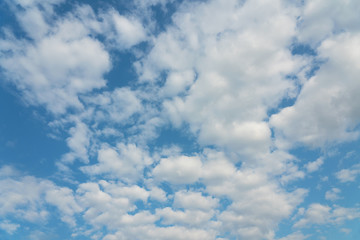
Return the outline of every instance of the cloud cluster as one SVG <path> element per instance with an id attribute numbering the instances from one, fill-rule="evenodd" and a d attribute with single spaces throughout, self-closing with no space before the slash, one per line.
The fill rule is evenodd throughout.
<path id="1" fill-rule="evenodd" d="M 37 0 L 16 0 L 8 3 L 23 31 L 22 37 L 5 28 L 0 42 L 0 59 L 1 73 L 7 82 L 14 85 L 27 105 L 45 107 L 50 128 L 68 135 L 64 140 L 70 150 L 57 158 L 58 174 L 72 174 L 71 189 L 65 180 L 57 182 L 30 176 L 7 166 L 0 168 L 0 228 L 13 235 L 21 226 L 14 219 L 42 224 L 57 217 L 68 225 L 75 237 L 110 240 L 125 239 L 278 239 L 276 232 L 280 222 L 284 219 L 290 220 L 295 231 L 280 240 L 297 240 L 309 238 L 300 230 L 317 225 L 338 225 L 360 217 L 360 209 L 308 202 L 293 216 L 298 207 L 312 192 L 296 182 L 313 176 L 327 164 L 323 156 L 311 161 L 298 158 L 290 151 L 299 146 L 323 149 L 330 145 L 359 139 L 358 127 L 360 120 L 359 96 L 360 36 L 357 25 L 359 4 L 354 0 L 328 3 L 324 0 L 291 2 L 280 0 L 223 1 L 219 0 L 179 2 L 170 23 L 160 32 L 155 31 L 154 8 L 167 9 L 175 1 L 134 1 L 139 4 L 126 15 L 114 9 L 94 9 L 87 5 L 78 5 L 61 14 L 56 10 L 66 0 L 54 0 L 44 3 Z M 106 74 L 114 67 L 114 58 L 124 57 L 127 53 L 135 58 L 133 64 L 137 79 L 127 86 L 107 86 Z M 360 173 L 359 163 L 339 171 L 335 175 L 340 182 L 352 182 Z M 175 144 L 181 132 L 199 147 L 194 150 L 182 149 Z M 341 188 L 332 188 L 324 194 L 327 201 L 340 201 Z M 292 48 L 297 44 L 311 48 L 315 55 L 293 53 Z M 172 136 L 165 139 L 166 144 L 158 144 L 157 137 L 170 128 Z M 56 207 L 55 215 L 49 210 Z"/>
<path id="2" fill-rule="evenodd" d="M 339 225 L 345 221 L 354 219 L 360 217 L 359 209 L 354 209 L 341 207 L 336 205 L 332 207 L 323 204 L 315 203 L 310 205 L 308 209 L 305 211 L 304 216 L 299 221 L 294 224 L 294 227 L 300 228 L 312 226 L 310 225 L 315 224 L 321 225 L 325 224 L 330 224 Z"/>
<path id="3" fill-rule="evenodd" d="M 224 2 L 220 1 L 211 1 L 207 4 L 185 4 L 179 12 L 174 17 L 174 26 L 169 27 L 166 32 L 160 34 L 154 42 L 154 47 L 146 58 L 138 63 L 138 70 L 142 80 L 153 82 L 159 80 L 163 72 L 167 73 L 166 81 L 162 90 L 166 96 L 180 95 L 163 102 L 164 110 L 174 125 L 178 127 L 183 123 L 189 124 L 191 131 L 198 136 L 199 142 L 204 145 L 215 145 L 225 147 L 244 155 L 248 158 L 253 158 L 267 152 L 271 145 L 271 131 L 266 121 L 268 111 L 277 106 L 283 97 L 289 96 L 294 89 L 295 82 L 286 76 L 298 73 L 303 65 L 303 60 L 299 57 L 291 55 L 289 47 L 296 30 L 295 10 L 290 6 L 284 6 L 281 1 L 267 2 L 248 1 L 243 4 L 233 1 Z"/>

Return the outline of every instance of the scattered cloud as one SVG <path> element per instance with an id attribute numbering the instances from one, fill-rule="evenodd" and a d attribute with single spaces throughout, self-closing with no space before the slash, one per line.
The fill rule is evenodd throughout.
<path id="1" fill-rule="evenodd" d="M 321 157 L 316 160 L 312 162 L 307 163 L 305 166 L 305 167 L 309 173 L 311 173 L 319 170 L 319 168 L 323 165 L 324 161 L 322 157 Z"/>
<path id="2" fill-rule="evenodd" d="M 327 191 L 325 194 L 325 199 L 328 200 L 333 201 L 337 200 L 341 198 L 339 195 L 341 192 L 342 191 L 338 188 L 332 188 L 332 189 Z"/>
<path id="3" fill-rule="evenodd" d="M 2 7 L 11 12 L 12 21 L 1 24 L 0 45 L 0 74 L 5 86 L 10 85 L 28 109 L 41 109 L 45 123 L 57 140 L 67 146 L 68 150 L 53 158 L 57 170 L 23 170 L 37 160 L 31 155 L 19 163 L 16 154 L 13 161 L 18 170 L 9 165 L 0 166 L 0 228 L 9 235 L 21 234 L 22 222 L 43 225 L 58 221 L 66 223 L 74 239 L 78 237 L 109 240 L 126 239 L 259 239 L 304 240 L 312 237 L 312 232 L 318 225 L 339 227 L 360 217 L 358 206 L 325 205 L 347 197 L 347 191 L 332 183 L 334 173 L 329 170 L 323 156 L 328 147 L 359 140 L 360 107 L 359 102 L 360 29 L 358 25 L 360 5 L 356 0 L 329 2 L 324 0 L 304 1 L 263 0 L 229 1 L 213 0 L 203 1 L 154 0 L 115 4 L 110 2 L 104 8 L 92 3 L 85 4 L 63 0 L 42 1 L 38 0 L 7 0 Z M 334 187 L 325 192 L 323 202 L 316 202 L 309 178 L 316 177 Z M 338 170 L 334 176 L 342 183 L 355 181 L 360 172 L 360 164 Z M 17 135 L 4 135 L 5 155 L 19 146 L 26 131 Z M 46 235 L 42 230 L 30 232 L 18 238 L 45 239 Z M 282 220 L 294 227 L 295 233 L 282 232 Z M 338 154 L 350 161 L 349 156 L 339 148 Z M 342 232 L 350 234 L 351 225 L 342 227 Z M 292 53 L 294 47 L 304 48 L 304 52 Z M 53 151 L 44 148 L 33 150 L 42 152 Z M 10 148 L 13 143 L 10 139 L 16 139 L 16 147 Z M 124 78 L 121 83 L 111 78 Z M 345 149 L 354 156 L 356 151 Z"/>
<path id="4" fill-rule="evenodd" d="M 360 175 L 360 164 L 356 164 L 347 169 L 343 169 L 337 172 L 335 175 L 338 180 L 343 183 L 348 182 L 354 182 L 357 176 Z"/>
<path id="5" fill-rule="evenodd" d="M 359 209 L 346 208 L 342 207 L 336 205 L 332 207 L 323 204 L 315 203 L 310 205 L 308 209 L 305 212 L 304 217 L 294 224 L 294 227 L 299 228 L 308 227 L 313 224 L 320 225 L 328 224 L 339 225 L 343 224 L 345 221 L 355 219 L 360 217 L 360 213 Z"/>

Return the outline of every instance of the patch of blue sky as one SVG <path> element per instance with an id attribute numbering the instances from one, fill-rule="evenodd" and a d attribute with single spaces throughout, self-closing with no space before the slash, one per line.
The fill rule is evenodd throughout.
<path id="1" fill-rule="evenodd" d="M 59 155 L 66 151 L 67 147 L 65 143 L 61 140 L 49 137 L 52 131 L 47 125 L 44 115 L 44 110 L 40 108 L 27 107 L 19 98 L 13 90 L 9 91 L 9 87 L 0 87 L 0 113 L 1 117 L 0 132 L 0 161 L 2 165 L 10 164 L 15 166 L 20 169 L 40 177 L 49 177 L 56 169 L 54 163 L 59 159 Z M 62 134 L 58 137 L 65 137 Z"/>

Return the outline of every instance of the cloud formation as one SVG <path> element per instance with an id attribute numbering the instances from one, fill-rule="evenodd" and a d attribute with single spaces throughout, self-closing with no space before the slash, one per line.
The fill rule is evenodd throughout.
<path id="1" fill-rule="evenodd" d="M 67 151 L 53 157 L 56 169 L 39 176 L 26 170 L 26 161 L 16 168 L 6 164 L 0 168 L 0 227 L 7 236 L 38 239 L 49 237 L 42 230 L 28 231 L 22 223 L 29 223 L 58 231 L 59 239 L 82 238 L 111 240 L 124 239 L 235 239 L 302 240 L 327 233 L 315 230 L 319 226 L 340 226 L 359 220 L 360 213 L 357 201 L 345 201 L 349 196 L 343 186 L 352 186 L 360 172 L 359 164 L 345 154 L 359 138 L 360 109 L 358 105 L 360 85 L 358 79 L 360 62 L 358 16 L 359 4 L 354 0 L 340 2 L 320 0 L 311 1 L 255 0 L 237 1 L 233 0 L 185 1 L 166 0 L 138 1 L 101 6 L 63 0 L 42 1 L 34 0 L 6 1 L 5 9 L 13 13 L 13 23 L 2 26 L 0 38 L 0 72 L 4 86 L 9 86 L 28 109 L 39 110 L 40 119 L 50 130 L 49 135 L 67 146 Z M 65 224 L 68 231 L 52 226 L 53 222 Z M 346 225 L 338 234 L 352 234 Z M 323 190 L 325 176 L 330 185 Z"/>

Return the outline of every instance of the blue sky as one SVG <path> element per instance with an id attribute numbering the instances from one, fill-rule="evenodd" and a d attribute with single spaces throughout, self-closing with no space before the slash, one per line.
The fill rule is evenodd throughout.
<path id="1" fill-rule="evenodd" d="M 0 6 L 0 238 L 37 240 L 54 239 L 99 239 L 108 240 L 139 239 L 250 240 L 359 239 L 360 207 L 359 164 L 360 82 L 360 26 L 360 2 L 355 0 L 341 1 L 318 0 L 306 1 L 266 0 L 220 1 L 135 0 L 131 1 L 3 0 Z"/>

